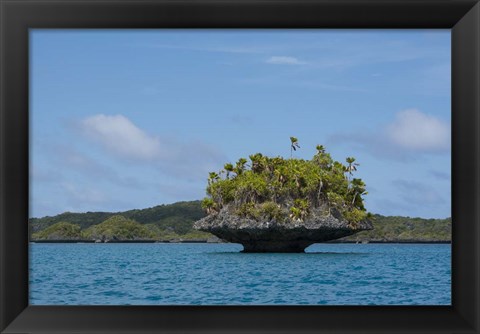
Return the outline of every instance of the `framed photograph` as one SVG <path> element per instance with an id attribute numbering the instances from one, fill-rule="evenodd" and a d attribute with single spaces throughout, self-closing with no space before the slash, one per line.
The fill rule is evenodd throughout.
<path id="1" fill-rule="evenodd" d="M 479 333 L 479 182 L 480 5 L 475 1 L 338 1 L 160 1 L 1 1 L 0 219 L 1 239 L 0 332 L 5 333 L 73 332 L 78 333 L 123 332 L 234 333 L 301 332 L 400 332 Z"/>

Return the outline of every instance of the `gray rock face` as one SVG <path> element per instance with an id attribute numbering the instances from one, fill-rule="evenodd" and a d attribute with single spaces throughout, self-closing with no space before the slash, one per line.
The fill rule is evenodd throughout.
<path id="1" fill-rule="evenodd" d="M 303 221 L 295 220 L 279 223 L 274 220 L 270 221 L 259 221 L 252 219 L 240 217 L 231 213 L 228 207 L 222 209 L 219 213 L 210 215 L 194 223 L 194 228 L 203 231 L 211 233 L 224 240 L 235 243 L 241 243 L 244 247 L 244 252 L 303 252 L 305 248 L 312 244 L 336 239 L 350 235 L 361 231 L 374 229 L 369 221 L 358 222 L 354 227 L 342 218 L 340 214 L 334 210 L 328 215 L 323 211 L 318 209 L 310 213 L 309 217 Z"/>

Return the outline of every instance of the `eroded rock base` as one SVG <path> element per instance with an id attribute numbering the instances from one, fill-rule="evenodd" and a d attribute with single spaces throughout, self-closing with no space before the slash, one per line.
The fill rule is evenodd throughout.
<path id="1" fill-rule="evenodd" d="M 301 253 L 309 246 L 313 244 L 338 239 L 361 231 L 373 229 L 370 221 L 359 222 L 353 226 L 333 210 L 331 214 L 325 215 L 325 210 L 319 209 L 311 212 L 309 217 L 304 221 L 277 222 L 273 220 L 267 221 L 260 221 L 235 215 L 233 209 L 224 208 L 217 214 L 212 214 L 194 223 L 194 228 L 210 233 L 225 241 L 242 244 L 244 248 L 243 253 L 263 253 L 267 252 L 278 253 Z"/>
<path id="2" fill-rule="evenodd" d="M 283 242 L 273 242 L 267 241 L 265 242 L 246 242 L 242 243 L 244 250 L 241 252 L 248 253 L 304 253 L 305 249 L 314 242 L 301 241 Z"/>

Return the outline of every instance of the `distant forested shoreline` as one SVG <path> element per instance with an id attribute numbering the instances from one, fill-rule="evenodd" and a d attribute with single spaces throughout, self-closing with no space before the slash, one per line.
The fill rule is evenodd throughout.
<path id="1" fill-rule="evenodd" d="M 144 209 L 138 209 L 121 212 L 97 212 L 75 213 L 67 212 L 54 216 L 49 216 L 41 218 L 32 218 L 29 221 L 30 241 L 37 242 L 179 242 L 216 242 L 221 241 L 211 234 L 195 230 L 192 225 L 196 221 L 206 216 L 200 201 L 190 201 L 157 206 Z M 332 242 L 386 243 L 451 243 L 451 218 L 441 219 L 430 219 L 395 216 L 385 216 L 374 214 L 373 219 L 374 230 L 361 232 Z"/>

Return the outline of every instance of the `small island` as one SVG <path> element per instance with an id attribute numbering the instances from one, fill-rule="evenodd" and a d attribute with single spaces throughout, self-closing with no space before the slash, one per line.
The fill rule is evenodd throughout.
<path id="1" fill-rule="evenodd" d="M 239 159 L 235 164 L 227 163 L 219 173 L 210 173 L 207 188 L 207 197 L 200 201 L 179 202 L 120 212 L 88 212 L 80 213 L 66 212 L 53 216 L 29 219 L 30 241 L 41 243 L 143 243 L 147 242 L 190 243 L 207 243 L 230 242 L 243 244 L 245 252 L 303 252 L 306 247 L 316 242 L 344 243 L 451 243 L 452 218 L 434 219 L 414 217 L 386 216 L 368 213 L 364 207 L 363 198 L 367 193 L 365 182 L 353 176 L 359 166 L 351 156 L 343 164 L 332 159 L 323 146 L 317 145 L 315 154 L 311 160 L 295 159 L 292 154 L 299 148 L 297 138 L 291 137 L 291 158 L 267 157 L 259 153 L 252 155 L 247 159 Z"/>
<path id="2" fill-rule="evenodd" d="M 243 244 L 245 252 L 302 252 L 313 243 L 329 241 L 352 235 L 358 232 L 374 229 L 371 222 L 372 215 L 366 211 L 362 196 L 366 195 L 366 185 L 361 179 L 353 177 L 358 165 L 352 157 L 346 158 L 346 165 L 334 160 L 321 144 L 316 147 L 316 153 L 311 160 L 295 159 L 292 154 L 300 147 L 297 138 L 291 136 L 291 155 L 289 159 L 278 157 L 268 157 L 258 153 L 249 156 L 249 161 L 241 157 L 235 164 L 227 163 L 219 173 L 213 172 L 208 176 L 207 197 L 203 199 L 202 204 L 208 215 L 194 224 L 195 229 L 213 234 L 226 241 Z"/>

